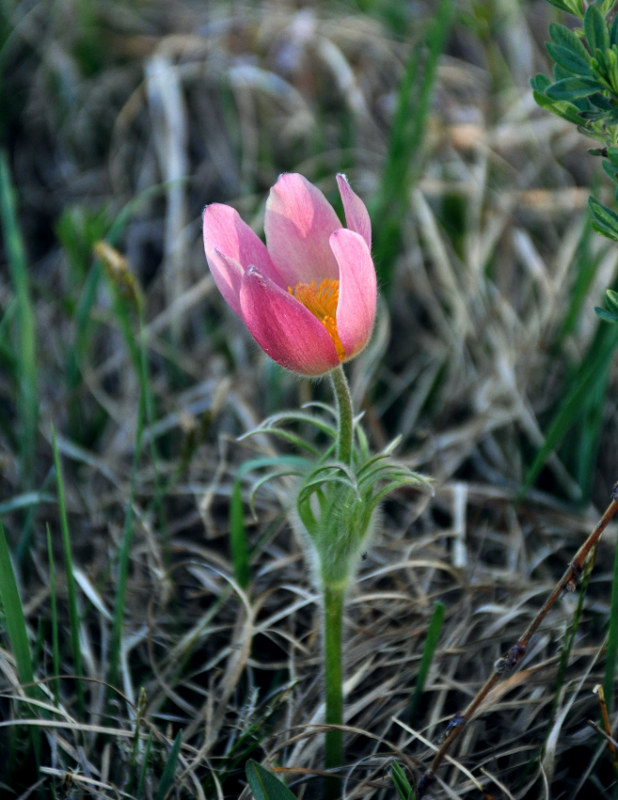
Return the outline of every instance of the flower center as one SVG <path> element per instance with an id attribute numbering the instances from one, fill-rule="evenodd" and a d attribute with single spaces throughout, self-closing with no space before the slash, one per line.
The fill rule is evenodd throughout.
<path id="1" fill-rule="evenodd" d="M 345 350 L 339 337 L 336 324 L 336 312 L 339 296 L 339 281 L 334 279 L 324 279 L 317 288 L 314 280 L 310 284 L 298 283 L 294 288 L 288 287 L 289 292 L 311 312 L 324 326 L 333 341 L 340 361 L 344 361 L 346 356 Z"/>

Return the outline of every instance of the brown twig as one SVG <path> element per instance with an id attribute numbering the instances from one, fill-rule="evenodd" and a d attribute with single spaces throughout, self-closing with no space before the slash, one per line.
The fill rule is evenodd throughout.
<path id="1" fill-rule="evenodd" d="M 601 719 L 603 724 L 604 734 L 607 740 L 610 755 L 614 769 L 618 774 L 618 746 L 612 736 L 612 731 L 603 688 L 599 683 L 594 687 L 593 692 L 598 696 L 600 709 Z"/>
<path id="2" fill-rule="evenodd" d="M 573 590 L 583 571 L 585 561 L 598 542 L 605 529 L 618 510 L 618 481 L 612 488 L 611 501 L 601 518 L 579 549 L 563 575 L 554 588 L 539 611 L 520 637 L 504 656 L 496 661 L 492 673 L 463 712 L 457 713 L 449 722 L 441 738 L 440 747 L 435 755 L 430 767 L 420 780 L 417 789 L 418 799 L 422 798 L 433 780 L 437 769 L 454 742 L 495 685 L 518 664 L 525 654 L 530 640 L 564 589 Z"/>

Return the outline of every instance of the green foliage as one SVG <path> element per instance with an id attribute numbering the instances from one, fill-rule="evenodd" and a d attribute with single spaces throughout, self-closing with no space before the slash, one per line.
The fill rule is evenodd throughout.
<path id="1" fill-rule="evenodd" d="M 3 616 L 3 621 L 16 662 L 19 679 L 22 684 L 32 684 L 34 680 L 34 675 L 26 625 L 21 600 L 4 530 L 0 522 L 0 600 Z M 26 691 L 32 693 L 32 685 Z"/>
<path id="2" fill-rule="evenodd" d="M 168 794 L 174 785 L 175 781 L 175 773 L 178 762 L 182 740 L 182 735 L 180 731 L 175 738 L 165 765 L 157 791 L 155 796 L 155 800 L 164 800 L 169 796 Z"/>
<path id="3" fill-rule="evenodd" d="M 600 433 L 600 414 L 604 404 L 599 400 L 604 396 L 611 365 L 611 360 L 618 342 L 618 331 L 599 327 L 593 341 L 570 377 L 566 394 L 558 409 L 554 413 L 548 426 L 543 444 L 525 476 L 520 493 L 524 494 L 535 481 L 551 454 L 566 440 L 566 436 L 577 424 L 577 434 L 567 441 L 571 455 L 568 460 L 576 471 L 579 484 L 582 490 L 582 498 L 589 488 L 587 484 L 594 472 L 594 464 Z"/>
<path id="4" fill-rule="evenodd" d="M 246 768 L 246 776 L 254 796 L 255 800 L 295 800 L 295 797 L 285 784 L 254 760 L 250 759 L 247 763 Z"/>
<path id="5" fill-rule="evenodd" d="M 618 292 L 608 289 L 605 295 L 606 308 L 595 307 L 595 311 L 598 316 L 605 321 L 616 323 L 618 323 Z"/>
<path id="6" fill-rule="evenodd" d="M 7 434 L 14 442 L 19 451 L 21 482 L 24 489 L 34 489 L 35 453 L 39 413 L 37 364 L 36 357 L 36 326 L 34 309 L 31 296 L 30 276 L 23 238 L 17 215 L 17 202 L 7 159 L 4 153 L 0 153 L 0 219 L 6 257 L 15 299 L 15 328 L 7 331 L 4 335 L 15 340 L 8 343 L 16 357 L 12 363 L 12 376 L 16 389 L 18 423 L 14 432 L 7 424 Z M 31 531 L 28 525 L 22 538 L 21 556 L 27 546 Z"/>
<path id="7" fill-rule="evenodd" d="M 238 476 L 233 486 L 230 502 L 230 546 L 236 581 L 242 589 L 246 589 L 250 581 L 250 559 L 243 513 L 243 498 L 241 481 Z"/>
<path id="8" fill-rule="evenodd" d="M 56 478 L 61 532 L 65 563 L 70 625 L 70 637 L 74 670 L 76 678 L 76 688 L 80 713 L 85 714 L 85 701 L 83 684 L 81 678 L 83 673 L 82 666 L 82 656 L 80 642 L 80 631 L 81 623 L 77 600 L 76 582 L 74 574 L 72 551 L 65 498 L 64 484 L 60 458 L 55 433 L 52 429 L 52 445 Z"/>
<path id="9" fill-rule="evenodd" d="M 19 680 L 24 686 L 25 694 L 34 699 L 45 699 L 39 686 L 34 683 L 34 672 L 32 658 L 23 608 L 15 574 L 11 561 L 8 545 L 3 527 L 0 522 L 0 610 L 2 614 L 1 622 L 6 631 L 11 649 L 15 658 Z M 37 762 L 40 757 L 40 734 L 37 728 L 31 728 L 30 737 Z"/>
<path id="10" fill-rule="evenodd" d="M 618 189 L 617 151 L 618 135 L 618 15 L 610 23 L 608 16 L 614 4 L 609 2 L 588 5 L 584 15 L 580 2 L 554 2 L 554 5 L 583 18 L 583 27 L 573 30 L 556 23 L 551 25 L 549 31 L 551 41 L 546 44 L 547 51 L 554 62 L 553 81 L 540 73 L 531 80 L 535 101 L 542 107 L 573 124 L 585 135 L 601 142 L 605 146 L 591 152 L 607 159 L 602 166 Z M 591 197 L 589 206 L 595 231 L 618 242 L 618 214 Z"/>
<path id="11" fill-rule="evenodd" d="M 410 189 L 416 179 L 420 167 L 419 159 L 438 63 L 447 38 L 451 18 L 452 0 L 441 0 L 436 15 L 426 36 L 427 53 L 422 67 L 423 47 L 412 47 L 404 76 L 399 88 L 397 109 L 391 131 L 386 164 L 383 171 L 379 194 L 370 209 L 372 218 L 380 221 L 375 230 L 373 250 L 382 289 L 388 294 L 393 278 L 393 272 L 400 246 L 404 216 L 408 213 L 408 200 Z"/>
<path id="12" fill-rule="evenodd" d="M 391 767 L 391 776 L 395 787 L 401 800 L 415 800 L 416 796 L 413 789 L 408 780 L 402 768 L 398 762 L 394 761 Z"/>
<path id="13" fill-rule="evenodd" d="M 444 604 L 436 601 L 433 614 L 427 632 L 413 696 L 410 708 L 410 720 L 414 719 L 434 655 L 437 644 L 444 619 L 445 609 Z"/>

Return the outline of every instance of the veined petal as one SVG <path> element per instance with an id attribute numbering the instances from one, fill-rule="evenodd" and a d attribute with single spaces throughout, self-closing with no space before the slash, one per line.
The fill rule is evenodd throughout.
<path id="1" fill-rule="evenodd" d="M 206 254 L 210 270 L 216 285 L 224 299 L 233 311 L 241 318 L 242 314 L 240 307 L 240 289 L 244 270 L 240 263 L 234 259 L 224 254 L 215 248 Z"/>
<path id="2" fill-rule="evenodd" d="M 341 198 L 343 203 L 347 228 L 360 234 L 365 240 L 369 249 L 371 249 L 371 223 L 368 211 L 365 205 L 358 195 L 352 190 L 345 175 L 340 173 L 336 177 Z"/>
<path id="3" fill-rule="evenodd" d="M 305 375 L 316 376 L 329 372 L 340 363 L 333 341 L 320 321 L 288 292 L 279 287 L 256 269 L 250 268 L 243 278 L 240 294 L 242 317 L 249 331 L 260 346 L 271 358 L 285 368 Z"/>
<path id="4" fill-rule="evenodd" d="M 276 184 L 271 188 L 266 207 L 264 226 L 268 251 L 273 261 L 284 278 L 283 287 L 293 286 L 300 281 L 307 283 L 313 281 L 320 282 L 325 278 L 338 279 L 337 265 L 328 243 L 328 238 L 333 231 L 342 226 L 334 210 L 321 191 L 299 174 L 288 173 L 280 176 Z"/>
<path id="5" fill-rule="evenodd" d="M 255 265 L 262 274 L 269 276 L 273 281 L 281 281 L 281 276 L 272 261 L 264 244 L 248 224 L 244 222 L 236 210 L 228 205 L 213 203 L 205 208 L 203 214 L 203 234 L 205 253 L 214 278 L 225 299 L 231 305 L 229 297 L 231 291 L 238 294 L 239 288 L 235 267 L 230 273 L 230 262 L 240 265 L 245 272 L 249 265 Z M 227 286 L 227 294 L 220 286 Z M 227 259 L 220 259 L 222 254 Z"/>
<path id="6" fill-rule="evenodd" d="M 343 228 L 333 232 L 329 240 L 332 251 L 338 263 L 340 279 L 337 312 L 337 330 L 348 360 L 364 348 L 370 337 L 375 319 L 377 296 L 377 282 L 375 270 L 369 249 L 363 235 Z"/>

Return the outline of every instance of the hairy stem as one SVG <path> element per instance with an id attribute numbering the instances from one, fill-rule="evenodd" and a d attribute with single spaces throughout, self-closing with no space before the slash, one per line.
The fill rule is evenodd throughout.
<path id="1" fill-rule="evenodd" d="M 328 583 L 323 585 L 324 599 L 323 632 L 325 699 L 326 706 L 325 721 L 327 725 L 341 726 L 343 722 L 343 680 L 342 657 L 342 632 L 345 583 Z M 325 737 L 325 769 L 335 769 L 341 766 L 343 759 L 343 733 L 340 728 L 336 727 L 327 730 Z M 337 778 L 327 778 L 325 786 L 325 798 L 335 798 L 340 787 Z"/>
<path id="2" fill-rule="evenodd" d="M 347 464 L 351 464 L 352 450 L 353 424 L 353 409 L 351 396 L 349 386 L 342 366 L 340 365 L 330 373 L 331 382 L 336 400 L 338 415 L 338 423 L 337 456 L 339 460 Z"/>

